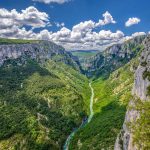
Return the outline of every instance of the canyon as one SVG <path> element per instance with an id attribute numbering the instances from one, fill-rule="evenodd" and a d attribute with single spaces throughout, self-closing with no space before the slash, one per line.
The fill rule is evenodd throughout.
<path id="1" fill-rule="evenodd" d="M 54 150 L 67 149 L 71 150 L 94 149 L 98 150 L 103 149 L 128 150 L 142 150 L 150 148 L 148 142 L 138 142 L 139 137 L 133 127 L 136 121 L 138 125 L 135 127 L 139 133 L 141 127 L 139 121 L 143 121 L 143 126 L 148 126 L 147 130 L 142 132 L 142 135 L 146 135 L 146 141 L 149 141 L 149 128 L 147 118 L 149 112 L 145 106 L 149 107 L 150 97 L 150 35 L 145 36 L 139 36 L 132 39 L 121 44 L 116 44 L 109 47 L 101 52 L 97 52 L 94 56 L 88 57 L 84 57 L 81 63 L 79 58 L 68 52 L 61 46 L 57 45 L 52 42 L 46 41 L 25 41 L 14 43 L 9 42 L 0 44 L 0 108 L 1 115 L 0 120 L 0 146 L 2 150 L 9 149 L 26 149 L 38 150 L 50 149 Z M 145 121 L 140 119 L 145 115 Z"/>

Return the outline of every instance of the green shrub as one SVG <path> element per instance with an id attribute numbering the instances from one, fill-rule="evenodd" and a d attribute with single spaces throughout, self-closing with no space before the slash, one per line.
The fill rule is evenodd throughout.
<path id="1" fill-rule="evenodd" d="M 145 80 L 147 77 L 150 82 L 150 72 L 146 69 L 143 73 L 143 79 Z"/>
<path id="2" fill-rule="evenodd" d="M 150 86 L 148 86 L 147 89 L 147 95 L 150 96 Z"/>
<path id="3" fill-rule="evenodd" d="M 147 63 L 146 61 L 142 62 L 141 61 L 141 66 L 146 67 Z"/>

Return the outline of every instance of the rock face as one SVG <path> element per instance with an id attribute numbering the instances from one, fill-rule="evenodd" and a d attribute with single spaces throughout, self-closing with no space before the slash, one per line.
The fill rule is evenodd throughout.
<path id="1" fill-rule="evenodd" d="M 150 83 L 148 79 L 147 78 L 143 79 L 143 74 L 146 69 L 149 73 L 150 69 L 150 36 L 146 38 L 143 43 L 145 48 L 144 49 L 141 54 L 140 63 L 141 63 L 135 73 L 135 80 L 133 89 L 132 93 L 138 97 L 142 100 L 148 100 L 147 93 L 147 87 L 148 87 Z"/>
<path id="2" fill-rule="evenodd" d="M 89 60 L 89 66 L 87 70 L 88 70 L 87 74 L 90 76 L 93 76 L 91 75 L 95 74 L 98 76 L 104 74 L 108 74 L 119 68 L 129 62 L 132 58 L 136 57 L 136 56 L 141 49 L 142 48 L 141 45 L 142 42 L 145 37 L 146 36 L 141 36 L 130 40 L 122 44 L 117 44 L 112 46 L 108 48 L 104 51 L 97 54 Z"/>
<path id="3" fill-rule="evenodd" d="M 147 89 L 149 85 L 150 87 L 150 82 L 148 78 L 146 76 L 144 79 L 143 75 L 145 71 L 150 71 L 150 36 L 149 36 L 143 41 L 144 49 L 141 54 L 140 61 L 140 63 L 136 71 L 135 72 L 135 79 L 132 92 L 133 98 L 137 98 L 141 100 L 142 101 L 149 101 L 150 99 L 147 95 Z M 133 107 L 129 109 L 128 109 L 126 113 L 125 120 L 123 126 L 123 128 L 117 138 L 115 145 L 115 150 L 138 150 L 138 148 L 133 143 L 133 136 L 127 124 L 130 123 L 134 123 L 136 120 L 140 115 L 140 113 L 136 110 L 133 109 L 134 104 L 135 105 L 133 100 L 132 99 L 129 103 L 129 107 Z"/>
<path id="4" fill-rule="evenodd" d="M 38 61 L 39 62 L 43 62 L 47 59 L 52 59 L 56 61 L 61 61 L 65 63 L 73 66 L 74 68 L 79 69 L 78 62 L 78 60 L 74 60 L 74 58 L 71 53 L 67 52 L 66 52 L 64 48 L 49 41 L 41 41 L 30 44 L 8 44 L 0 45 L 0 67 L 6 60 L 13 59 L 17 59 L 21 57 L 22 57 L 22 62 L 24 57 L 34 59 Z M 25 58 L 24 60 L 26 60 Z"/>

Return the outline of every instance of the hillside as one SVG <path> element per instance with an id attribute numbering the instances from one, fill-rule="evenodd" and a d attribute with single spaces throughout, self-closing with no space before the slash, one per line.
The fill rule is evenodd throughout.
<path id="1" fill-rule="evenodd" d="M 141 54 L 139 58 L 140 62 L 135 72 L 135 76 L 134 83 L 132 91 L 132 97 L 129 103 L 125 118 L 125 120 L 122 129 L 119 134 L 115 144 L 115 150 L 122 150 L 120 149 L 129 150 L 136 150 L 138 149 L 143 150 L 150 149 L 150 118 L 149 120 L 150 112 L 150 36 L 148 36 L 143 42 L 144 45 L 144 49 Z"/>
<path id="2" fill-rule="evenodd" d="M 134 79 L 133 72 L 129 69 L 133 66 L 131 65 L 136 65 L 136 60 L 134 60 L 129 64 L 128 64 L 121 68 L 113 72 L 108 79 L 103 79 L 103 77 L 101 77 L 94 81 L 92 84 L 95 94 L 93 107 L 94 111 L 94 116 L 91 122 L 77 133 L 74 138 L 70 146 L 70 149 L 75 149 L 73 150 L 80 149 L 94 149 L 99 150 L 100 148 L 107 149 L 113 149 L 116 138 L 118 134 L 119 133 L 123 123 L 126 110 L 126 107 L 131 97 L 131 90 L 133 83 Z M 77 147 L 75 146 L 78 145 Z"/>
<path id="3" fill-rule="evenodd" d="M 49 149 L 61 149 L 67 137 L 74 128 L 80 125 L 83 117 L 87 116 L 88 112 L 86 105 L 88 105 L 87 100 L 89 98 L 88 91 L 89 91 L 87 78 L 79 73 L 79 68 L 76 62 L 72 59 L 71 54 L 66 52 L 63 48 L 52 43 L 43 41 L 39 43 L 25 44 L 6 44 L 0 46 L 1 65 L 0 70 L 0 110 L 1 114 L 0 119 L 0 147 L 2 150 L 15 149 L 30 149 L 34 150 Z"/>
<path id="4" fill-rule="evenodd" d="M 21 39 L 12 39 L 0 38 L 0 45 L 7 44 L 29 44 L 41 42 L 38 40 L 27 40 L 23 39 L 25 40 Z"/>
<path id="5" fill-rule="evenodd" d="M 3 64 L 5 60 L 17 59 L 19 58 L 21 62 L 21 64 L 24 63 L 29 58 L 33 59 L 40 63 L 44 63 L 47 59 L 51 59 L 56 62 L 60 62 L 59 61 L 71 66 L 75 69 L 77 70 L 81 70 L 80 69 L 79 63 L 77 57 L 75 60 L 71 53 L 65 51 L 65 49 L 61 46 L 55 44 L 55 43 L 48 41 L 36 41 L 20 40 L 12 40 L 13 41 L 12 44 L 4 44 L 0 45 L 0 65 L 2 65 Z M 11 42 L 11 38 L 10 40 L 9 38 L 8 43 Z M 26 43 L 27 41 L 32 43 Z M 0 41 L 2 40 L 1 38 Z M 16 43 L 18 44 L 13 44 Z"/>
<path id="6" fill-rule="evenodd" d="M 101 76 L 102 76 L 105 78 L 109 77 L 110 74 L 114 71 L 118 69 L 123 66 L 131 60 L 136 57 L 140 50 L 143 49 L 142 41 L 144 40 L 145 36 L 139 36 L 132 39 L 121 44 L 116 44 L 112 46 L 107 48 L 107 49 L 102 52 L 100 52 L 94 56 L 89 59 L 88 64 L 89 64 L 87 70 L 86 74 L 90 77 L 91 77 L 95 76 L 93 77 L 97 78 Z"/>
<path id="7" fill-rule="evenodd" d="M 92 84 L 95 94 L 93 106 L 94 112 L 94 116 L 91 122 L 77 132 L 74 137 L 70 145 L 70 150 L 85 149 L 92 149 L 96 150 L 105 149 L 111 149 L 120 150 L 124 148 L 127 150 L 130 146 L 129 143 L 127 143 L 130 132 L 126 128 L 124 124 L 124 131 L 121 132 L 120 138 L 124 137 L 123 141 L 122 143 L 120 139 L 118 142 L 123 144 L 123 148 L 121 145 L 119 149 L 115 144 L 116 139 L 118 134 L 119 134 L 123 124 L 128 104 L 134 95 L 132 95 L 132 90 L 134 83 L 137 79 L 134 79 L 134 73 L 140 71 L 136 71 L 139 65 L 145 66 L 148 69 L 142 69 L 145 70 L 143 76 L 146 79 L 144 83 L 145 85 L 143 88 L 143 83 L 141 79 L 136 82 L 136 89 L 137 87 L 136 93 L 141 94 L 139 95 L 145 95 L 149 90 L 149 86 L 148 88 L 149 83 L 146 78 L 148 78 L 149 74 L 149 45 L 144 43 L 146 42 L 142 40 L 138 43 L 137 43 L 128 48 L 129 55 L 134 57 L 129 57 L 128 61 L 120 61 L 118 54 L 118 52 L 125 50 L 120 49 L 114 57 L 107 52 L 112 52 L 111 49 L 116 46 L 111 47 L 105 52 L 104 59 L 105 60 L 109 59 L 111 65 L 108 64 L 108 61 L 104 61 L 103 66 L 102 68 L 94 68 L 94 77 L 95 79 Z M 146 104 L 141 104 L 140 108 L 140 112 L 144 111 L 146 112 L 142 113 L 141 119 L 137 120 L 136 125 L 133 122 L 134 141 L 140 144 L 139 140 L 144 144 L 141 145 L 147 145 L 142 149 L 149 148 L 149 139 L 148 132 L 149 126 L 146 131 L 143 126 L 147 127 L 149 122 L 148 117 L 149 112 L 147 109 L 150 107 L 147 101 Z M 98 56 L 102 54 L 96 54 L 94 62 L 98 62 L 102 61 Z M 131 114 L 127 113 L 131 119 L 134 118 L 134 114 L 131 110 Z M 145 135 L 145 143 L 142 139 L 140 140 L 140 134 Z M 136 37 L 138 38 L 128 41 L 128 45 L 134 41 L 140 37 Z M 125 57 L 120 56 L 125 60 L 128 57 L 122 53 Z M 141 57 L 143 61 L 139 62 L 139 57 Z M 144 90 L 145 90 L 144 94 L 139 93 Z M 147 41 L 150 38 L 146 37 Z M 123 47 L 126 43 L 120 46 Z M 111 62 L 116 62 L 112 65 Z M 131 147 L 130 150 L 134 150 Z M 134 55 L 132 54 L 134 50 Z"/>

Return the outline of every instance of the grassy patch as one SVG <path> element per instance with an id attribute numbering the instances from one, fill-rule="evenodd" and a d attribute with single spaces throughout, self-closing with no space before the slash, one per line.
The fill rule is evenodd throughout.
<path id="1" fill-rule="evenodd" d="M 0 38 L 0 44 L 26 44 L 35 43 L 39 41 L 37 40 L 31 40 L 17 39 L 10 39 Z"/>
<path id="2" fill-rule="evenodd" d="M 88 50 L 90 51 L 86 51 L 82 50 L 84 51 L 76 51 L 70 52 L 75 56 L 76 56 L 80 58 L 89 58 L 97 54 L 99 52 L 97 51 L 92 51 Z"/>

